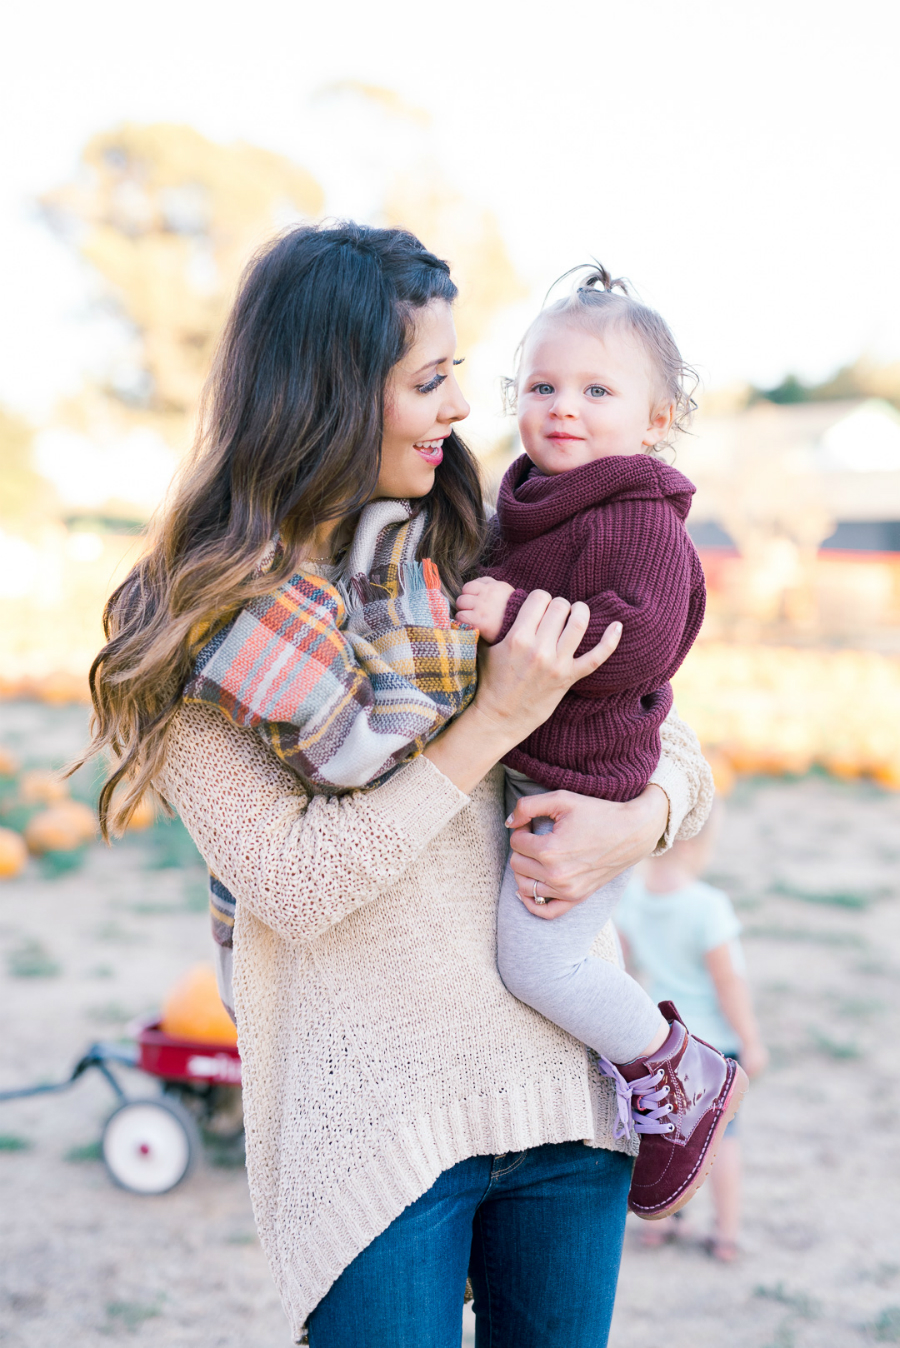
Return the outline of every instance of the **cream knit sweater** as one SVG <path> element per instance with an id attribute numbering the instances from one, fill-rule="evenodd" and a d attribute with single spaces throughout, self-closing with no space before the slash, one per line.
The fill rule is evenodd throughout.
<path id="1" fill-rule="evenodd" d="M 494 769 L 467 798 L 423 756 L 410 761 L 379 788 L 338 798 L 305 797 L 297 780 L 250 731 L 237 728 L 212 707 L 184 706 L 175 721 L 157 788 L 177 809 L 211 869 L 238 899 L 234 939 L 234 992 L 243 1070 L 248 1173 L 256 1223 L 297 1342 L 308 1315 L 348 1263 L 445 1169 L 474 1154 L 496 1154 L 573 1139 L 612 1149 L 614 1108 L 608 1083 L 591 1068 L 585 1047 L 506 992 L 495 967 L 495 913 L 506 851 L 501 768 Z M 690 730 L 673 715 L 663 726 L 663 756 L 654 778 L 670 798 L 668 837 L 694 835 L 709 812 L 711 777 Z M 613 934 L 603 932 L 595 952 L 615 959 Z"/>

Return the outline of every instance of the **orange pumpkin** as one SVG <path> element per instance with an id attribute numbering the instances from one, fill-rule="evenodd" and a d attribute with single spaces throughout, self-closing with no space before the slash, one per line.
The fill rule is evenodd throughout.
<path id="1" fill-rule="evenodd" d="M 39 769 L 24 772 L 19 782 L 19 795 L 22 803 L 32 805 L 40 804 L 53 805 L 69 800 L 69 792 L 67 784 L 55 772 Z"/>
<path id="2" fill-rule="evenodd" d="M 879 765 L 872 773 L 874 780 L 883 787 L 892 791 L 900 791 L 900 762 L 891 762 Z"/>
<path id="3" fill-rule="evenodd" d="M 50 705 L 66 705 L 74 703 L 87 703 L 91 700 L 87 676 L 80 676 L 64 671 L 55 671 L 36 681 L 35 690 L 38 699 Z"/>
<path id="4" fill-rule="evenodd" d="M 830 774 L 841 780 L 850 781 L 860 777 L 863 770 L 862 765 L 856 757 L 842 753 L 827 755 L 823 761 L 823 765 Z"/>
<path id="5" fill-rule="evenodd" d="M 237 1032 L 221 1001 L 214 971 L 208 965 L 197 965 L 190 969 L 172 989 L 166 998 L 160 1028 L 173 1037 L 213 1044 L 234 1045 L 237 1041 Z"/>
<path id="6" fill-rule="evenodd" d="M 746 775 L 767 774 L 772 770 L 769 751 L 741 742 L 733 742 L 728 744 L 724 752 L 734 772 L 739 775 Z"/>
<path id="7" fill-rule="evenodd" d="M 139 801 L 126 826 L 128 831 L 142 831 L 153 826 L 157 816 L 156 809 L 151 795 L 147 792 Z"/>
<path id="8" fill-rule="evenodd" d="M 24 830 L 24 837 L 29 851 L 36 855 L 57 851 L 71 851 L 92 840 L 95 835 L 97 826 L 94 812 L 85 804 L 69 800 L 47 809 L 33 816 Z"/>
<path id="9" fill-rule="evenodd" d="M 716 793 L 723 797 L 730 795 L 735 786 L 736 776 L 734 768 L 730 760 L 721 750 L 713 748 L 703 748 L 704 755 L 712 771 Z"/>
<path id="10" fill-rule="evenodd" d="M 0 827 L 0 879 L 11 878 L 21 873 L 27 863 L 28 857 L 28 851 L 24 840 L 21 835 L 9 829 Z"/>
<path id="11" fill-rule="evenodd" d="M 19 762 L 11 752 L 2 746 L 0 746 L 0 776 L 15 776 L 18 772 L 20 768 Z"/>

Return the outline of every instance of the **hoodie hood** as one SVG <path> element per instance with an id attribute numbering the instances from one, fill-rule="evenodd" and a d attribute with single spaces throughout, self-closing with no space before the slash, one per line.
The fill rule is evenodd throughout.
<path id="1" fill-rule="evenodd" d="M 648 455 L 605 457 L 556 475 L 545 476 L 533 471 L 533 464 L 526 454 L 521 456 L 507 470 L 499 491 L 497 509 L 502 534 L 509 543 L 519 543 L 542 535 L 582 511 L 616 501 L 665 499 L 683 521 L 687 518 L 695 487 L 682 473 Z"/>

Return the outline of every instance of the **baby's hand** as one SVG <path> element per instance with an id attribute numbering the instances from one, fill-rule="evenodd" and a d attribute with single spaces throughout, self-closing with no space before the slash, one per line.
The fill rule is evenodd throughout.
<path id="1" fill-rule="evenodd" d="M 501 629 L 508 601 L 515 589 L 507 583 L 488 577 L 483 577 L 466 583 L 457 600 L 457 615 L 461 621 L 478 628 L 480 635 L 489 645 L 496 641 Z"/>

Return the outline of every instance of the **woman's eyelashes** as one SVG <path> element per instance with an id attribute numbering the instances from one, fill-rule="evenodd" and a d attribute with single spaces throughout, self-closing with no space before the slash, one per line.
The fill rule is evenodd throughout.
<path id="1" fill-rule="evenodd" d="M 442 374 L 437 373 L 428 383 L 417 386 L 417 391 L 422 394 L 427 394 L 436 390 L 446 380 L 447 376 Z"/>
<path id="2" fill-rule="evenodd" d="M 417 391 L 423 394 L 427 394 L 434 391 L 446 380 L 447 376 L 437 372 L 434 377 L 426 384 L 417 386 Z M 465 358 L 454 358 L 451 362 L 453 366 L 458 366 L 462 364 Z"/>

